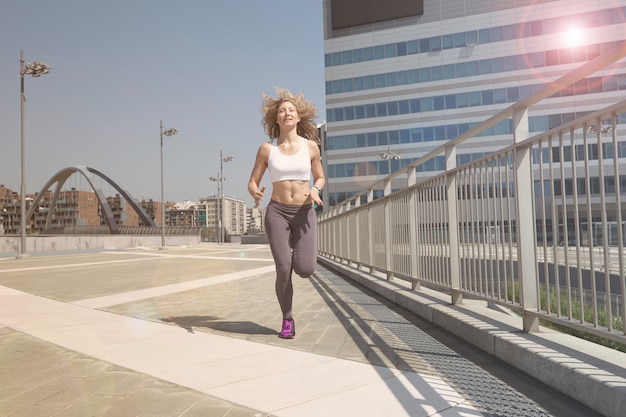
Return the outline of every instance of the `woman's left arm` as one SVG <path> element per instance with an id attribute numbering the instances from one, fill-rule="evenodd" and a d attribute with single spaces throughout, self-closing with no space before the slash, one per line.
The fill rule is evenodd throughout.
<path id="1" fill-rule="evenodd" d="M 308 143 L 309 149 L 309 153 L 311 156 L 311 168 L 313 176 L 313 186 L 310 188 L 309 193 L 314 203 L 318 205 L 323 205 L 323 201 L 321 199 L 321 191 L 325 184 L 325 179 L 322 165 L 321 160 L 320 151 L 318 146 L 315 141 L 309 140 Z"/>

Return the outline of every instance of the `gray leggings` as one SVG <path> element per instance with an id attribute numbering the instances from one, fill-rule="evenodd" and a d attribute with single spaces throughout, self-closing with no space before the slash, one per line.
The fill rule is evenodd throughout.
<path id="1" fill-rule="evenodd" d="M 271 201 L 267 207 L 265 217 L 265 227 L 272 254 L 275 262 L 276 272 L 275 288 L 280 307 L 284 318 L 292 318 L 292 303 L 293 295 L 292 270 L 302 277 L 307 278 L 313 274 L 317 260 L 317 217 L 312 205 L 294 206 Z"/>

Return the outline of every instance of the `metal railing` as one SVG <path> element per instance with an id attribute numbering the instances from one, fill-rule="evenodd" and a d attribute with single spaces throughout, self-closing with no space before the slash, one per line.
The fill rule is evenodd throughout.
<path id="1" fill-rule="evenodd" d="M 626 143 L 618 140 L 626 119 L 626 99 L 532 137 L 528 133 L 528 108 L 625 56 L 626 44 L 621 43 L 614 51 L 590 61 L 531 95 L 368 188 L 319 215 L 319 254 L 355 267 L 384 273 L 388 279 L 410 280 L 415 291 L 422 285 L 451 293 L 453 303 L 461 303 L 463 296 L 484 299 L 521 312 L 523 331 L 538 331 L 539 318 L 626 344 L 624 325 L 626 321 L 624 247 L 626 236 L 625 203 L 622 199 L 626 192 Z M 514 134 L 511 145 L 462 166 L 457 166 L 457 146 L 504 121 L 511 122 Z M 418 182 L 415 168 L 440 155 L 445 157 L 446 171 Z M 391 180 L 406 177 L 406 188 L 391 194 Z M 385 196 L 374 200 L 374 190 L 383 188 Z"/>
<path id="2" fill-rule="evenodd" d="M 103 225 L 99 226 L 75 226 L 55 227 L 40 231 L 39 235 L 108 235 L 112 234 L 109 226 Z M 162 231 L 161 227 L 147 226 L 120 226 L 117 234 L 126 235 L 160 235 Z M 205 228 L 197 227 L 173 226 L 168 226 L 164 228 L 164 233 L 169 236 L 178 235 L 199 235 L 205 231 Z"/>

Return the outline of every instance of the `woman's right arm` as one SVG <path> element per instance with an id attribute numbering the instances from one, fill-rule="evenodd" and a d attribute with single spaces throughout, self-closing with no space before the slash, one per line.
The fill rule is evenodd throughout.
<path id="1" fill-rule="evenodd" d="M 256 207 L 258 207 L 261 199 L 263 198 L 265 187 L 260 187 L 261 181 L 267 167 L 270 148 L 267 142 L 260 146 L 255 159 L 255 163 L 249 180 L 248 187 L 249 194 L 254 198 Z"/>

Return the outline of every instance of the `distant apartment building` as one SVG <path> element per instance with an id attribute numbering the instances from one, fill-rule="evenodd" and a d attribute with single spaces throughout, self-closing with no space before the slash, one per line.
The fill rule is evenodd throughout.
<path id="1" fill-rule="evenodd" d="M 14 201 L 18 199 L 18 194 L 10 188 L 6 188 L 4 185 L 0 185 L 0 210 L 7 206 L 8 205 L 12 204 Z"/>
<path id="2" fill-rule="evenodd" d="M 0 185 L 0 228 L 2 234 L 20 234 L 20 216 L 21 218 L 20 207 L 21 203 L 18 193 L 9 188 L 7 188 L 3 185 Z M 27 203 L 33 199 L 27 200 Z"/>
<path id="3" fill-rule="evenodd" d="M 223 196 L 223 209 L 224 229 L 227 234 L 242 235 L 247 231 L 246 212 L 246 205 L 245 201 L 232 197 Z"/>
<path id="4" fill-rule="evenodd" d="M 6 229 L 8 226 L 8 220 L 7 207 L 14 207 L 14 201 L 18 198 L 17 194 L 12 189 L 6 188 L 4 185 L 0 185 L 0 234 L 4 234 Z"/>
<path id="5" fill-rule="evenodd" d="M 70 226 L 100 226 L 100 217 L 98 203 L 94 192 L 72 190 L 60 192 L 58 200 L 54 206 L 54 210 L 50 211 L 52 192 L 45 192 L 26 227 L 26 233 L 34 233 L 46 229 L 46 225 L 49 221 L 49 229 Z M 4 187 L 0 187 L 1 209 L 0 220 L 5 234 L 19 234 L 21 221 L 21 200 L 18 194 Z M 30 209 L 32 203 L 37 195 L 25 195 L 26 211 Z"/>
<path id="6" fill-rule="evenodd" d="M 163 206 L 162 202 L 154 201 L 151 199 L 147 200 L 143 200 L 139 203 L 143 208 L 151 219 L 159 226 L 162 224 L 162 214 Z M 142 225 L 144 224 L 139 224 Z"/>
<path id="7" fill-rule="evenodd" d="M 246 205 L 245 201 L 233 197 L 225 196 L 221 199 L 215 195 L 203 198 L 197 204 L 202 207 L 206 212 L 206 220 L 205 227 L 212 229 L 219 230 L 220 219 L 223 223 L 222 227 L 225 235 L 241 235 L 245 234 L 247 230 L 246 213 Z"/>
<path id="8" fill-rule="evenodd" d="M 114 217 L 115 223 L 121 226 L 139 226 L 140 222 L 138 213 L 128 205 L 125 199 L 118 194 L 113 197 L 107 197 L 107 201 L 112 211 Z"/>
<path id="9" fill-rule="evenodd" d="M 11 189 L 7 188 L 3 185 L 0 185 L 0 234 L 18 234 L 22 231 L 20 229 L 21 219 L 21 200 L 19 194 Z M 34 199 L 34 195 L 26 195 L 25 200 L 26 210 L 28 210 Z M 35 223 L 34 219 L 30 219 L 30 222 L 26 226 L 27 233 L 35 229 Z"/>
<path id="10" fill-rule="evenodd" d="M 51 204 L 53 193 L 49 191 L 45 192 L 39 201 L 39 206 L 35 210 L 26 227 L 27 233 L 33 233 L 45 230 L 61 229 L 68 226 L 99 226 L 104 224 L 100 205 L 94 192 L 90 191 L 82 191 L 72 188 L 71 190 L 61 191 L 56 202 Z M 2 198 L 2 224 L 5 234 L 19 234 L 21 221 L 20 199 L 17 193 L 0 189 L 2 195 L 12 195 L 12 198 Z M 123 198 L 116 196 L 106 198 L 113 211 L 116 222 L 121 225 L 137 225 L 138 217 L 134 210 L 129 210 Z M 27 195 L 25 199 L 27 212 L 30 208 L 37 195 Z"/>
<path id="11" fill-rule="evenodd" d="M 255 207 L 247 208 L 246 213 L 247 211 L 247 224 L 248 234 L 252 231 L 257 232 L 265 232 L 265 221 L 264 223 L 265 210 Z"/>
<path id="12" fill-rule="evenodd" d="M 179 203 L 171 202 L 162 203 L 151 200 L 144 200 L 139 203 L 159 227 L 162 223 L 163 207 L 166 227 L 200 227 L 213 231 L 213 235 L 217 236 L 221 219 L 223 223 L 222 229 L 225 235 L 242 235 L 246 233 L 249 223 L 246 214 L 246 203 L 236 198 L 225 196 L 220 200 L 216 195 L 196 201 L 187 201 Z M 39 201 L 39 205 L 26 228 L 28 233 L 33 233 L 48 229 L 59 229 L 69 226 L 98 226 L 106 224 L 100 204 L 94 192 L 72 189 L 68 191 L 61 191 L 55 204 L 51 204 L 52 192 L 45 192 Z M 19 234 L 21 217 L 19 195 L 10 189 L 0 185 L 0 233 L 11 234 Z M 121 226 L 147 226 L 142 223 L 139 216 L 123 197 L 118 195 L 106 197 L 106 201 L 111 209 L 115 223 Z M 35 199 L 36 195 L 26 195 L 27 211 Z"/>
<path id="13" fill-rule="evenodd" d="M 176 203 L 173 207 L 169 208 L 166 213 L 166 226 L 171 227 L 207 227 L 203 225 L 206 214 L 206 210 L 203 204 L 199 204 L 198 202 L 186 201 L 180 203 Z"/>
<path id="14" fill-rule="evenodd" d="M 246 214 L 246 203 L 242 200 L 225 196 L 220 200 L 217 196 L 203 197 L 198 201 L 186 201 L 176 204 L 167 210 L 166 215 L 166 226 L 171 227 L 202 227 L 214 232 L 210 236 L 216 235 L 219 229 L 220 217 L 220 201 L 223 206 L 223 214 L 221 218 L 223 222 L 223 230 L 225 235 L 241 235 L 245 233 L 247 229 Z"/>
<path id="15" fill-rule="evenodd" d="M 49 219 L 49 229 L 63 228 L 69 226 L 97 226 L 101 225 L 100 207 L 95 193 L 90 191 L 80 191 L 73 188 L 71 190 L 65 191 L 61 191 L 57 201 L 51 204 L 51 200 L 54 195 L 50 192 L 45 192 L 40 202 L 40 207 L 37 208 L 34 215 L 34 231 L 45 230 Z"/>

